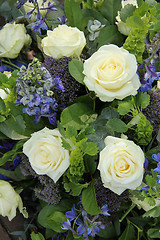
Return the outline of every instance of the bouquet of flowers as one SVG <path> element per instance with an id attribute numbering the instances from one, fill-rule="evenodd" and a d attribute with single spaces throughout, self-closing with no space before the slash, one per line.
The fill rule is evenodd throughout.
<path id="1" fill-rule="evenodd" d="M 0 0 L 0 16 L 1 20 L 0 41 L 0 142 L 0 213 L 3 217 L 7 216 L 10 221 L 15 217 L 18 210 L 23 214 L 26 228 L 17 238 L 23 240 L 29 239 L 36 240 L 65 240 L 117 239 L 121 240 L 148 239 L 160 239 L 160 2 L 153 0 L 63 0 L 59 1 L 45 0 L 12 0 L 8 1 Z"/>

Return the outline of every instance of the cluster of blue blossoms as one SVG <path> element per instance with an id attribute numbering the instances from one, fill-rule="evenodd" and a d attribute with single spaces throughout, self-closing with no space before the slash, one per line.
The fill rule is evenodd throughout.
<path id="1" fill-rule="evenodd" d="M 47 69 L 43 66 L 41 64 L 37 59 L 35 59 L 28 65 L 28 69 L 24 66 L 22 66 L 19 72 L 18 77 L 16 80 L 17 98 L 15 104 L 18 105 L 23 104 L 21 105 L 26 106 L 23 109 L 23 113 L 27 113 L 30 116 L 34 115 L 36 120 L 34 121 L 39 122 L 41 117 L 47 117 L 50 123 L 54 125 L 55 125 L 58 110 L 62 108 L 59 106 L 56 100 L 55 91 L 53 90 L 57 89 L 62 91 L 63 92 L 65 91 L 64 87 L 60 78 L 57 75 L 54 79 L 52 77 Z"/>
<path id="2" fill-rule="evenodd" d="M 101 213 L 102 214 L 89 217 L 87 213 L 83 208 L 79 211 L 78 209 L 76 212 L 75 203 L 70 211 L 66 212 L 67 221 L 63 223 L 63 225 L 62 229 L 65 230 L 71 230 L 73 234 L 81 236 L 83 236 L 84 239 L 87 240 L 89 239 L 88 236 L 96 237 L 94 236 L 99 233 L 100 229 L 105 229 L 105 224 L 101 221 L 97 219 L 102 215 L 105 216 L 109 216 L 111 215 L 107 212 L 109 211 L 107 205 L 104 205 L 101 209 Z M 73 222 L 74 230 L 73 227 L 71 225 Z M 82 214 L 79 214 L 79 212 L 81 213 Z M 80 204 L 79 202 L 78 205 Z M 80 215 L 81 215 L 81 219 L 80 216 Z"/>
<path id="3" fill-rule="evenodd" d="M 159 34 L 156 34 L 151 43 L 148 43 L 146 39 L 144 39 L 144 40 L 146 47 L 146 52 L 148 56 L 149 57 L 144 60 L 143 64 L 139 64 L 138 69 L 138 73 L 141 77 L 141 84 L 142 84 L 139 90 L 143 92 L 148 92 L 146 91 L 152 89 L 153 85 L 153 83 L 159 79 L 160 75 L 160 71 L 158 68 L 158 72 L 156 66 L 159 65 L 159 59 L 160 43 Z"/>

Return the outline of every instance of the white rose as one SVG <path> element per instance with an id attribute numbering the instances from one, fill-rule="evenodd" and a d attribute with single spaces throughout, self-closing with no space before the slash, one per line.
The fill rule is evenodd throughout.
<path id="1" fill-rule="evenodd" d="M 137 89 L 141 86 L 137 72 L 136 74 L 137 68 L 137 64 L 136 57 L 132 54 L 131 54 L 126 50 L 115 45 L 111 44 L 109 45 L 105 45 L 99 48 L 100 49 L 96 52 L 88 59 L 84 63 L 84 70 L 83 72 L 85 76 L 84 81 L 89 90 L 94 91 L 101 101 L 112 101 L 115 99 L 122 99 L 130 95 L 137 95 Z"/>
<path id="2" fill-rule="evenodd" d="M 14 24 L 8 23 L 0 30 L 0 57 L 12 58 L 10 59 L 12 59 L 17 57 L 24 45 L 28 45 L 31 43 L 31 39 L 29 35 L 27 33 L 26 35 L 26 30 L 24 24 L 18 24 L 12 23 Z"/>
<path id="3" fill-rule="evenodd" d="M 20 212 L 25 216 L 23 217 L 28 217 L 28 215 L 25 210 L 24 210 L 22 201 L 20 196 L 19 195 L 10 184 L 9 182 L 2 180 L 0 180 L 0 213 L 3 217 L 7 216 L 10 222 L 16 215 L 16 210 L 18 206 Z"/>
<path id="4" fill-rule="evenodd" d="M 114 192 L 119 195 L 124 191 L 127 189 L 131 189 L 133 190 L 137 188 L 142 183 L 143 175 L 144 171 L 143 166 L 145 159 L 144 153 L 143 152 L 140 147 L 136 145 L 133 141 L 131 141 L 124 139 L 123 139 L 110 136 L 106 137 L 105 142 L 106 147 L 100 152 L 100 158 L 98 167 L 104 187 L 108 188 Z"/>
<path id="5" fill-rule="evenodd" d="M 126 26 L 128 25 L 122 21 L 121 22 L 119 10 L 118 12 L 118 16 L 116 18 L 117 22 L 116 22 L 119 32 L 123 34 L 124 35 L 128 36 L 130 31 L 130 27 Z M 122 3 L 122 8 L 123 8 L 128 4 L 132 4 L 134 7 L 135 5 L 137 9 L 138 7 L 137 0 L 122 0 L 121 5 Z"/>
<path id="6" fill-rule="evenodd" d="M 54 58 L 60 58 L 64 56 L 69 57 L 76 56 L 74 57 L 79 57 L 83 49 L 86 44 L 86 40 L 83 32 L 78 29 L 79 28 L 73 27 L 69 27 L 66 25 L 60 25 L 57 27 L 52 31 L 48 30 L 47 33 L 48 36 L 42 39 L 42 47 L 45 54 Z"/>
<path id="7" fill-rule="evenodd" d="M 60 178 L 69 166 L 70 164 L 69 160 L 70 154 L 69 156 L 69 151 L 64 149 L 62 146 L 61 141 L 61 135 L 58 129 L 51 130 L 45 127 L 45 128 L 37 132 L 33 133 L 31 137 L 23 146 L 23 151 L 26 156 L 28 156 L 30 164 L 37 174 L 43 175 L 45 174 L 49 176 L 55 183 Z"/>

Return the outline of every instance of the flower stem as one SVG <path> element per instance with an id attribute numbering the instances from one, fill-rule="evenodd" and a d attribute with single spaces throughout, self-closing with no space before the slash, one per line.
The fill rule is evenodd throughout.
<path id="1" fill-rule="evenodd" d="M 132 204 L 131 206 L 125 213 L 119 221 L 120 222 L 122 222 L 124 219 L 129 213 L 136 205 L 137 204 Z"/>
<path id="2" fill-rule="evenodd" d="M 2 62 L 10 65 L 18 69 L 19 70 L 21 68 L 11 62 L 7 61 L 8 60 L 1 59 Z"/>

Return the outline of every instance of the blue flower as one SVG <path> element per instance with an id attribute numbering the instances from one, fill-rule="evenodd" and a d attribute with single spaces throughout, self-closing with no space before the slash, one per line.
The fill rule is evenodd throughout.
<path id="1" fill-rule="evenodd" d="M 67 211 L 65 215 L 66 215 L 67 218 L 69 218 L 69 221 L 74 221 L 72 220 L 76 219 L 77 215 L 75 208 L 75 204 L 74 204 L 71 210 L 72 211 Z"/>
<path id="2" fill-rule="evenodd" d="M 160 153 L 156 154 L 154 154 L 152 155 L 152 159 L 158 162 L 160 162 Z"/>
<path id="3" fill-rule="evenodd" d="M 106 204 L 102 206 L 101 210 L 101 214 L 103 214 L 105 216 L 109 216 L 111 215 L 107 212 L 109 211 L 108 208 L 107 204 Z"/>

